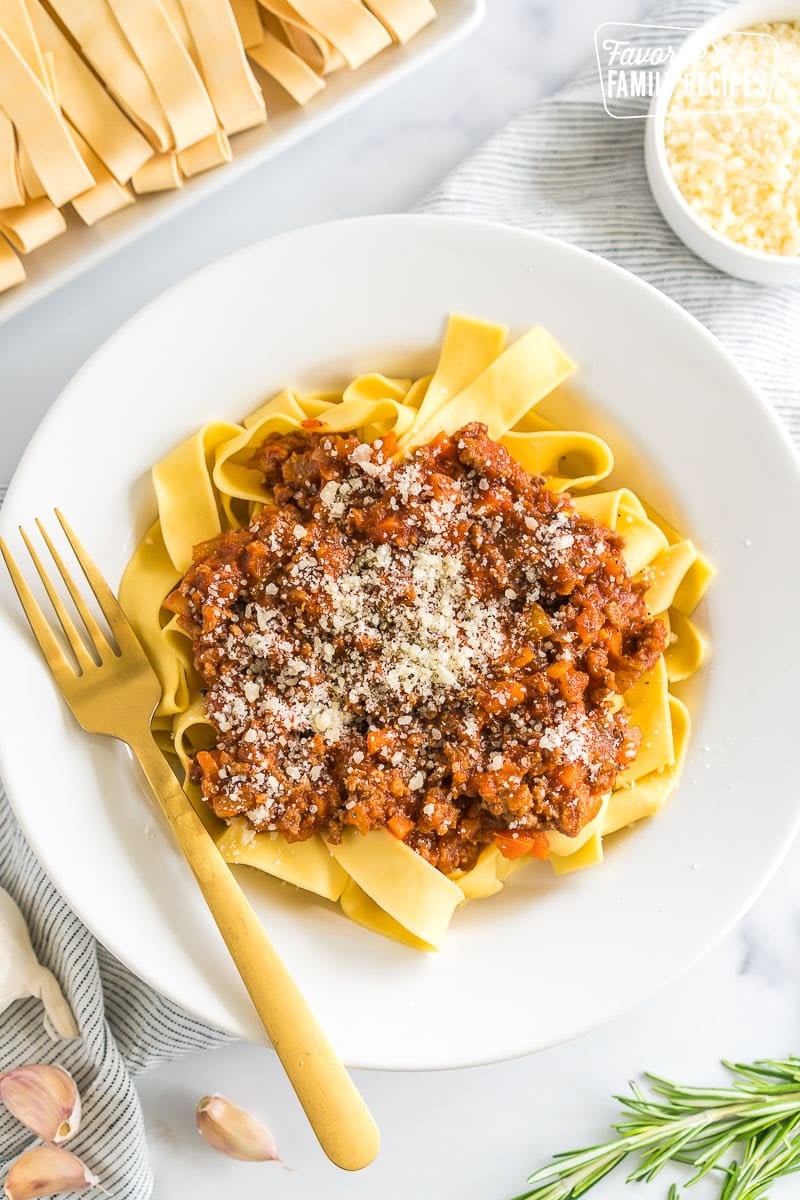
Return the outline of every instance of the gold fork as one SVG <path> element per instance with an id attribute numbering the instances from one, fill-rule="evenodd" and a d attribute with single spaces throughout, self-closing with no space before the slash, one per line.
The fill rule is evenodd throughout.
<path id="1" fill-rule="evenodd" d="M 109 735 L 126 743 L 136 756 L 192 871 L 259 1016 L 325 1153 L 338 1167 L 358 1171 L 374 1160 L 379 1148 L 379 1132 L 361 1096 L 316 1021 L 190 801 L 151 736 L 150 718 L 161 697 L 160 683 L 114 594 L 58 509 L 56 516 L 116 641 L 114 648 L 99 626 L 63 560 L 40 521 L 35 521 L 87 634 L 88 647 L 24 529 L 19 530 L 76 661 L 77 670 L 68 659 L 5 542 L 0 538 L 0 549 L 34 636 L 62 693 L 79 724 L 88 732 Z"/>

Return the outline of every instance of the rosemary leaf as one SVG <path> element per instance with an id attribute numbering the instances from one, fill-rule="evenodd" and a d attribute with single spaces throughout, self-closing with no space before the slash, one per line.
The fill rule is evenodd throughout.
<path id="1" fill-rule="evenodd" d="M 651 1095 L 631 1083 L 632 1095 L 614 1097 L 623 1109 L 620 1120 L 612 1127 L 618 1136 L 604 1144 L 559 1154 L 528 1178 L 529 1189 L 515 1200 L 578 1200 L 631 1155 L 634 1161 L 626 1181 L 652 1182 L 671 1162 L 696 1168 L 687 1188 L 714 1171 L 720 1174 L 719 1200 L 768 1200 L 770 1189 L 777 1180 L 800 1171 L 800 1058 L 792 1056 L 785 1060 L 760 1060 L 752 1064 L 722 1063 L 731 1077 L 731 1086 L 706 1088 L 678 1084 L 657 1075 L 646 1075 Z M 667 1200 L 681 1200 L 678 1185 L 671 1184 Z"/>

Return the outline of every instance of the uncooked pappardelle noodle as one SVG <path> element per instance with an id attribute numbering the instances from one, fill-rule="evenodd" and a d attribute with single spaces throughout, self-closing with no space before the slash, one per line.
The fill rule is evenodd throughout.
<path id="1" fill-rule="evenodd" d="M 330 77 L 359 68 L 395 44 L 405 45 L 438 15 L 428 0 L 227 0 L 20 0 L 0 0 L 0 293 L 26 279 L 23 257 L 67 231 L 66 205 L 88 226 L 133 204 L 140 195 L 179 188 L 196 175 L 229 164 L 235 153 L 234 135 L 258 127 L 268 119 L 265 89 L 272 87 L 290 105 L 306 105 L 327 88 Z M 281 111 L 269 96 L 270 118 Z"/>
<path id="2" fill-rule="evenodd" d="M 703 555 L 628 489 L 603 490 L 614 461 L 607 443 L 591 433 L 559 429 L 538 415 L 537 405 L 572 374 L 574 365 L 545 330 L 536 327 L 508 345 L 506 328 L 453 315 L 433 374 L 417 380 L 363 374 L 340 392 L 301 395 L 287 388 L 238 425 L 220 421 L 203 427 L 152 469 L 159 516 L 136 550 L 123 579 L 120 596 L 164 687 L 153 732 L 184 774 L 185 787 L 229 863 L 253 867 L 338 903 L 351 920 L 420 949 L 439 948 L 457 906 L 496 893 L 523 863 L 544 859 L 558 876 L 602 862 L 604 838 L 661 809 L 678 781 L 689 734 L 688 710 L 670 689 L 699 669 L 707 643 L 690 618 L 713 574 Z"/>

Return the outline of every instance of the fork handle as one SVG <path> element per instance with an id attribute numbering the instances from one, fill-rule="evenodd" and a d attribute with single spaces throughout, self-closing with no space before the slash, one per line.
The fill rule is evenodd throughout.
<path id="1" fill-rule="evenodd" d="M 148 731 L 132 748 L 193 873 L 261 1021 L 325 1153 L 338 1167 L 357 1171 L 372 1162 L 379 1151 L 379 1131 L 365 1103 L 313 1015 L 203 823 Z"/>

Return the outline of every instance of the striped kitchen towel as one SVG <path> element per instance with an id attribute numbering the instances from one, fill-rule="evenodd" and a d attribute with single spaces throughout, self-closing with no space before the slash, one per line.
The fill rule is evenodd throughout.
<path id="1" fill-rule="evenodd" d="M 0 1015 L 0 1072 L 26 1062 L 56 1062 L 70 1071 L 79 1086 L 83 1104 L 82 1126 L 68 1146 L 100 1176 L 103 1187 L 114 1200 L 147 1200 L 153 1184 L 148 1160 L 142 1116 L 132 1077 L 151 1066 L 185 1052 L 217 1046 L 226 1036 L 201 1024 L 133 976 L 96 942 L 42 871 L 17 827 L 5 796 L 0 789 L 0 884 L 14 897 L 27 919 L 33 945 L 39 959 L 53 970 L 72 1008 L 82 1036 L 72 1041 L 52 1042 L 44 1028 L 39 1000 L 18 1000 Z M 30 1134 L 4 1109 L 0 1113 L 0 1182 L 13 1158 L 30 1144 Z"/>
<path id="2" fill-rule="evenodd" d="M 452 174 L 421 207 L 425 212 L 479 217 L 537 230 L 572 242 L 612 260 L 643 277 L 684 306 L 721 339 L 768 396 L 798 443 L 800 434 L 800 289 L 769 290 L 725 277 L 692 256 L 664 224 L 650 196 L 643 165 L 644 120 L 614 121 L 603 109 L 595 65 L 571 84 L 517 119 Z M 134 1074 L 185 1051 L 217 1045 L 223 1035 L 198 1023 L 134 978 L 95 942 L 44 875 L 19 833 L 4 797 L 0 793 L 0 884 L 15 897 L 28 919 L 35 949 L 58 977 L 78 1019 L 82 1040 L 54 1046 L 44 1035 L 38 1001 L 18 1002 L 0 1018 L 0 1069 L 39 1058 L 60 1062 L 74 1072 L 84 1095 L 85 1122 L 73 1148 L 97 1171 L 114 1200 L 145 1200 L 152 1190 L 141 1115 L 132 1081 Z M 723 0 L 669 3 L 649 18 L 654 23 L 694 27 L 725 6 Z M 28 1143 L 26 1133 L 9 1115 L 0 1113 L 0 1170 Z"/>

